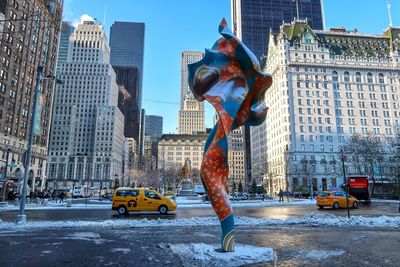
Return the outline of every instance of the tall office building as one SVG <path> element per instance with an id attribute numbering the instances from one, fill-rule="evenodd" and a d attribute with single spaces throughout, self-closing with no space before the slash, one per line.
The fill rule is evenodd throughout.
<path id="1" fill-rule="evenodd" d="M 244 145 L 243 141 L 242 126 L 241 128 L 234 130 L 229 134 L 228 139 L 228 155 L 229 175 L 228 179 L 232 189 L 233 189 L 233 183 L 235 183 L 237 190 L 239 183 L 246 185 L 245 179 L 244 164 L 243 165 L 244 159 Z"/>
<path id="2" fill-rule="evenodd" d="M 57 58 L 57 74 L 59 74 L 61 64 L 67 61 L 68 50 L 69 44 L 69 39 L 73 32 L 74 32 L 74 28 L 71 23 L 67 21 L 63 21 L 61 25 L 61 29 L 59 45 L 58 53 Z"/>
<path id="3" fill-rule="evenodd" d="M 157 141 L 162 136 L 163 122 L 163 118 L 162 116 L 152 115 L 146 115 L 145 118 L 145 135 L 151 136 L 153 141 Z"/>
<path id="4" fill-rule="evenodd" d="M 135 139 L 139 148 L 139 157 L 143 156 L 144 140 L 144 128 L 141 132 L 141 126 L 145 122 L 140 120 L 145 116 L 141 116 L 142 102 L 143 73 L 144 53 L 145 27 L 145 23 L 133 22 L 114 22 L 110 30 L 110 35 L 111 63 L 115 70 L 120 93 L 119 106 L 125 117 L 125 136 L 130 137 Z"/>
<path id="5" fill-rule="evenodd" d="M 163 123 L 163 118 L 162 116 L 150 115 L 146 115 L 145 118 L 145 136 L 150 136 L 151 138 L 151 152 L 155 159 L 155 164 L 157 167 L 158 149 L 158 142 L 160 139 L 162 135 Z"/>
<path id="6" fill-rule="evenodd" d="M 139 136 L 140 128 L 140 105 L 138 85 L 137 81 L 138 79 L 138 68 L 134 67 L 114 66 L 113 67 L 116 74 L 116 80 L 118 87 L 118 106 L 125 117 L 125 126 L 124 133 L 125 137 L 129 138 L 133 138 L 136 140 L 140 140 Z"/>
<path id="7" fill-rule="evenodd" d="M 118 90 L 115 73 L 110 63 L 110 52 L 104 29 L 98 21 L 85 21 L 76 28 L 70 39 L 67 61 L 60 66 L 60 78 L 64 83 L 57 86 L 55 101 L 52 117 L 51 135 L 48 162 L 48 176 L 49 188 L 72 187 L 76 182 L 85 183 L 96 188 L 112 186 L 112 181 L 117 178 L 121 180 L 123 165 L 122 157 L 124 152 L 124 117 L 118 107 Z"/>
<path id="8" fill-rule="evenodd" d="M 356 31 L 346 31 L 343 27 L 325 31 L 313 30 L 306 21 L 296 21 L 289 24 L 284 24 L 278 33 L 272 34 L 266 71 L 272 73 L 274 82 L 265 97 L 269 110 L 265 124 L 254 128 L 253 141 L 260 145 L 253 153 L 263 153 L 267 161 L 268 168 L 264 170 L 264 178 L 271 193 L 288 188 L 293 191 L 308 191 L 313 187 L 313 192 L 325 190 L 331 186 L 340 186 L 343 182 L 342 166 L 340 160 L 340 149 L 356 134 L 363 136 L 370 134 L 382 140 L 395 137 L 395 130 L 400 128 L 400 76 L 399 72 L 400 62 L 400 28 L 389 27 L 383 35 L 371 34 L 363 34 Z M 355 164 L 347 164 L 346 175 L 358 175 L 362 174 Z M 265 158 L 260 167 L 265 163 Z"/>
<path id="9" fill-rule="evenodd" d="M 245 45 L 253 52 L 258 59 L 262 62 L 262 58 L 267 56 L 270 30 L 277 33 L 283 22 L 291 22 L 294 18 L 307 20 L 310 26 L 314 29 L 322 30 L 324 28 L 323 17 L 323 6 L 321 0 L 231 0 L 231 14 L 233 31 L 238 38 L 242 40 Z"/>
<path id="10" fill-rule="evenodd" d="M 145 109 L 141 109 L 140 118 L 139 137 L 140 142 L 138 143 L 138 147 L 139 165 L 139 169 L 142 170 L 144 169 L 145 165 L 144 151 L 145 143 Z"/>
<path id="11" fill-rule="evenodd" d="M 4 21 L 0 21 L 0 41 L 1 45 L 0 56 L 1 61 L 0 70 L 0 158 L 7 162 L 0 162 L 0 188 L 6 181 L 16 187 L 18 180 L 24 174 L 24 167 L 21 162 L 22 155 L 27 149 L 31 125 L 32 105 L 34 98 L 34 92 L 36 87 L 37 69 L 40 66 L 44 68 L 43 76 L 55 76 L 56 62 L 59 39 L 63 1 L 47 0 L 32 0 L 28 1 L 18 0 L 11 1 L 4 0 L 0 2 L 0 11 L 4 16 Z M 31 189 L 40 190 L 44 185 L 45 169 L 47 154 L 52 98 L 55 83 L 54 79 L 45 79 L 40 83 L 41 89 L 41 98 L 44 102 L 42 108 L 40 124 L 40 132 L 34 136 L 32 150 L 28 184 Z M 6 175 L 7 180 L 1 178 Z"/>
<path id="12" fill-rule="evenodd" d="M 204 55 L 202 52 L 194 51 L 185 51 L 182 53 L 181 64 L 181 88 L 180 92 L 181 98 L 180 105 L 181 105 L 178 116 L 178 134 L 192 134 L 205 133 L 205 117 L 204 102 L 200 102 L 195 99 L 189 87 L 188 82 L 188 64 L 196 62 L 202 59 Z"/>

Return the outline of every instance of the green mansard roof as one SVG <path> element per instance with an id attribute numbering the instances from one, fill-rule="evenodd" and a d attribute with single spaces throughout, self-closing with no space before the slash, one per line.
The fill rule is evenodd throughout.
<path id="1" fill-rule="evenodd" d="M 281 28 L 281 33 L 293 44 L 298 43 L 308 32 L 319 45 L 330 50 L 332 54 L 337 55 L 361 57 L 373 57 L 386 58 L 390 57 L 391 50 L 400 52 L 400 28 L 392 27 L 386 30 L 383 35 L 365 34 L 360 34 L 357 30 L 347 31 L 343 28 L 331 29 L 327 31 L 312 30 L 306 21 L 296 21 L 289 24 L 284 24 Z"/>

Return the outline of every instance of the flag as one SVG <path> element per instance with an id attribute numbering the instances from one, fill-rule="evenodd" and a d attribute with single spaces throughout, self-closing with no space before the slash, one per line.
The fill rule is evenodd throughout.
<path id="1" fill-rule="evenodd" d="M 33 134 L 36 135 L 40 135 L 42 134 L 41 121 L 41 117 L 43 109 L 44 104 L 46 99 L 46 97 L 44 94 L 40 93 L 37 100 L 36 107 L 36 111 L 33 124 Z"/>

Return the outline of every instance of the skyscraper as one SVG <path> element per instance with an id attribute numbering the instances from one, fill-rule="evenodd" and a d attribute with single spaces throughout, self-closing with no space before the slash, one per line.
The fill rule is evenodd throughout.
<path id="1" fill-rule="evenodd" d="M 155 165 L 157 165 L 158 149 L 158 142 L 160 139 L 162 135 L 163 123 L 163 118 L 162 116 L 150 115 L 146 115 L 145 118 L 145 137 L 150 135 L 151 139 L 151 152 L 155 159 Z"/>
<path id="2" fill-rule="evenodd" d="M 1 45 L 0 56 L 2 63 L 0 67 L 0 157 L 9 162 L 0 162 L 0 173 L 7 176 L 7 180 L 0 179 L 0 189 L 4 183 L 17 184 L 20 172 L 23 176 L 24 168 L 20 160 L 22 155 L 27 148 L 31 124 L 32 106 L 36 86 L 37 70 L 39 66 L 44 68 L 43 76 L 54 76 L 58 48 L 63 1 L 47 0 L 16 1 L 1 0 L 0 5 L 0 12 L 3 16 L 4 20 L 0 22 L 0 41 Z M 51 79 L 46 79 L 40 83 L 41 91 L 40 97 L 44 102 L 40 118 L 40 132 L 33 137 L 33 150 L 30 167 L 28 185 L 34 190 L 40 190 L 44 182 L 52 100 L 55 82 Z"/>
<path id="3" fill-rule="evenodd" d="M 185 51 L 182 53 L 181 66 L 181 92 L 180 90 L 181 98 L 180 103 L 181 107 L 179 111 L 178 118 L 179 123 L 178 126 L 178 134 L 190 134 L 205 133 L 205 119 L 204 102 L 200 102 L 195 99 L 193 94 L 190 89 L 188 83 L 188 64 L 196 62 L 203 58 L 203 53 L 196 51 Z"/>
<path id="4" fill-rule="evenodd" d="M 126 137 L 135 138 L 139 149 L 138 154 L 139 158 L 143 155 L 144 139 L 144 129 L 141 129 L 145 122 L 140 120 L 145 118 L 141 115 L 142 87 L 143 72 L 144 50 L 145 24 L 136 22 L 114 22 L 110 30 L 110 41 L 111 57 L 110 61 L 116 73 L 120 96 L 118 105 L 125 117 L 125 123 L 126 127 L 124 132 Z"/>
<path id="5" fill-rule="evenodd" d="M 152 141 L 157 141 L 162 135 L 163 122 L 163 118 L 162 116 L 150 115 L 146 115 L 145 118 L 145 135 L 148 135 L 152 137 Z"/>
<path id="6" fill-rule="evenodd" d="M 133 138 L 137 141 L 141 139 L 139 138 L 140 120 L 140 103 L 138 87 L 138 68 L 134 67 L 114 66 L 113 67 L 116 74 L 116 80 L 118 87 L 118 106 L 125 117 L 125 124 L 124 133 L 125 137 L 129 138 Z"/>
<path id="7" fill-rule="evenodd" d="M 267 56 L 267 49 L 269 41 L 269 35 L 271 28 L 274 33 L 278 31 L 283 22 L 291 22 L 294 18 L 307 20 L 310 25 L 313 29 L 318 29 L 322 30 L 324 26 L 323 23 L 322 5 L 321 0 L 231 0 L 231 6 L 232 28 L 237 37 L 242 40 L 245 45 L 260 59 Z"/>
<path id="8" fill-rule="evenodd" d="M 143 69 L 144 53 L 145 24 L 136 22 L 114 22 L 110 30 L 110 49 L 111 57 L 110 61 L 113 66 L 130 67 L 134 67 L 138 69 L 137 87 L 136 90 L 138 91 L 137 95 L 138 105 L 141 109 L 142 89 Z"/>
<path id="9" fill-rule="evenodd" d="M 86 183 L 96 188 L 105 187 L 110 187 L 112 179 L 119 178 L 122 174 L 122 168 L 124 117 L 118 107 L 118 88 L 115 80 L 116 76 L 109 60 L 109 48 L 103 27 L 97 21 L 85 21 L 76 28 L 70 39 L 67 61 L 60 66 L 60 79 L 65 82 L 57 86 L 55 97 L 55 103 L 52 115 L 51 135 L 48 162 L 48 173 L 49 186 L 53 188 L 70 187 L 77 181 Z"/>
<path id="10" fill-rule="evenodd" d="M 59 47 L 57 58 L 57 74 L 59 73 L 61 64 L 67 61 L 68 48 L 69 44 L 69 39 L 73 32 L 74 32 L 74 28 L 71 23 L 67 21 L 63 21 L 61 25 L 61 29 Z"/>

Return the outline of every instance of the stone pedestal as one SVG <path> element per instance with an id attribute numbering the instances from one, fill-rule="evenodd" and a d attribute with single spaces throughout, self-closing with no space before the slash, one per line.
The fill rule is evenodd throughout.
<path id="1" fill-rule="evenodd" d="M 182 180 L 182 187 L 179 193 L 177 196 L 197 196 L 193 189 L 192 188 L 192 183 L 190 179 L 186 179 Z"/>

